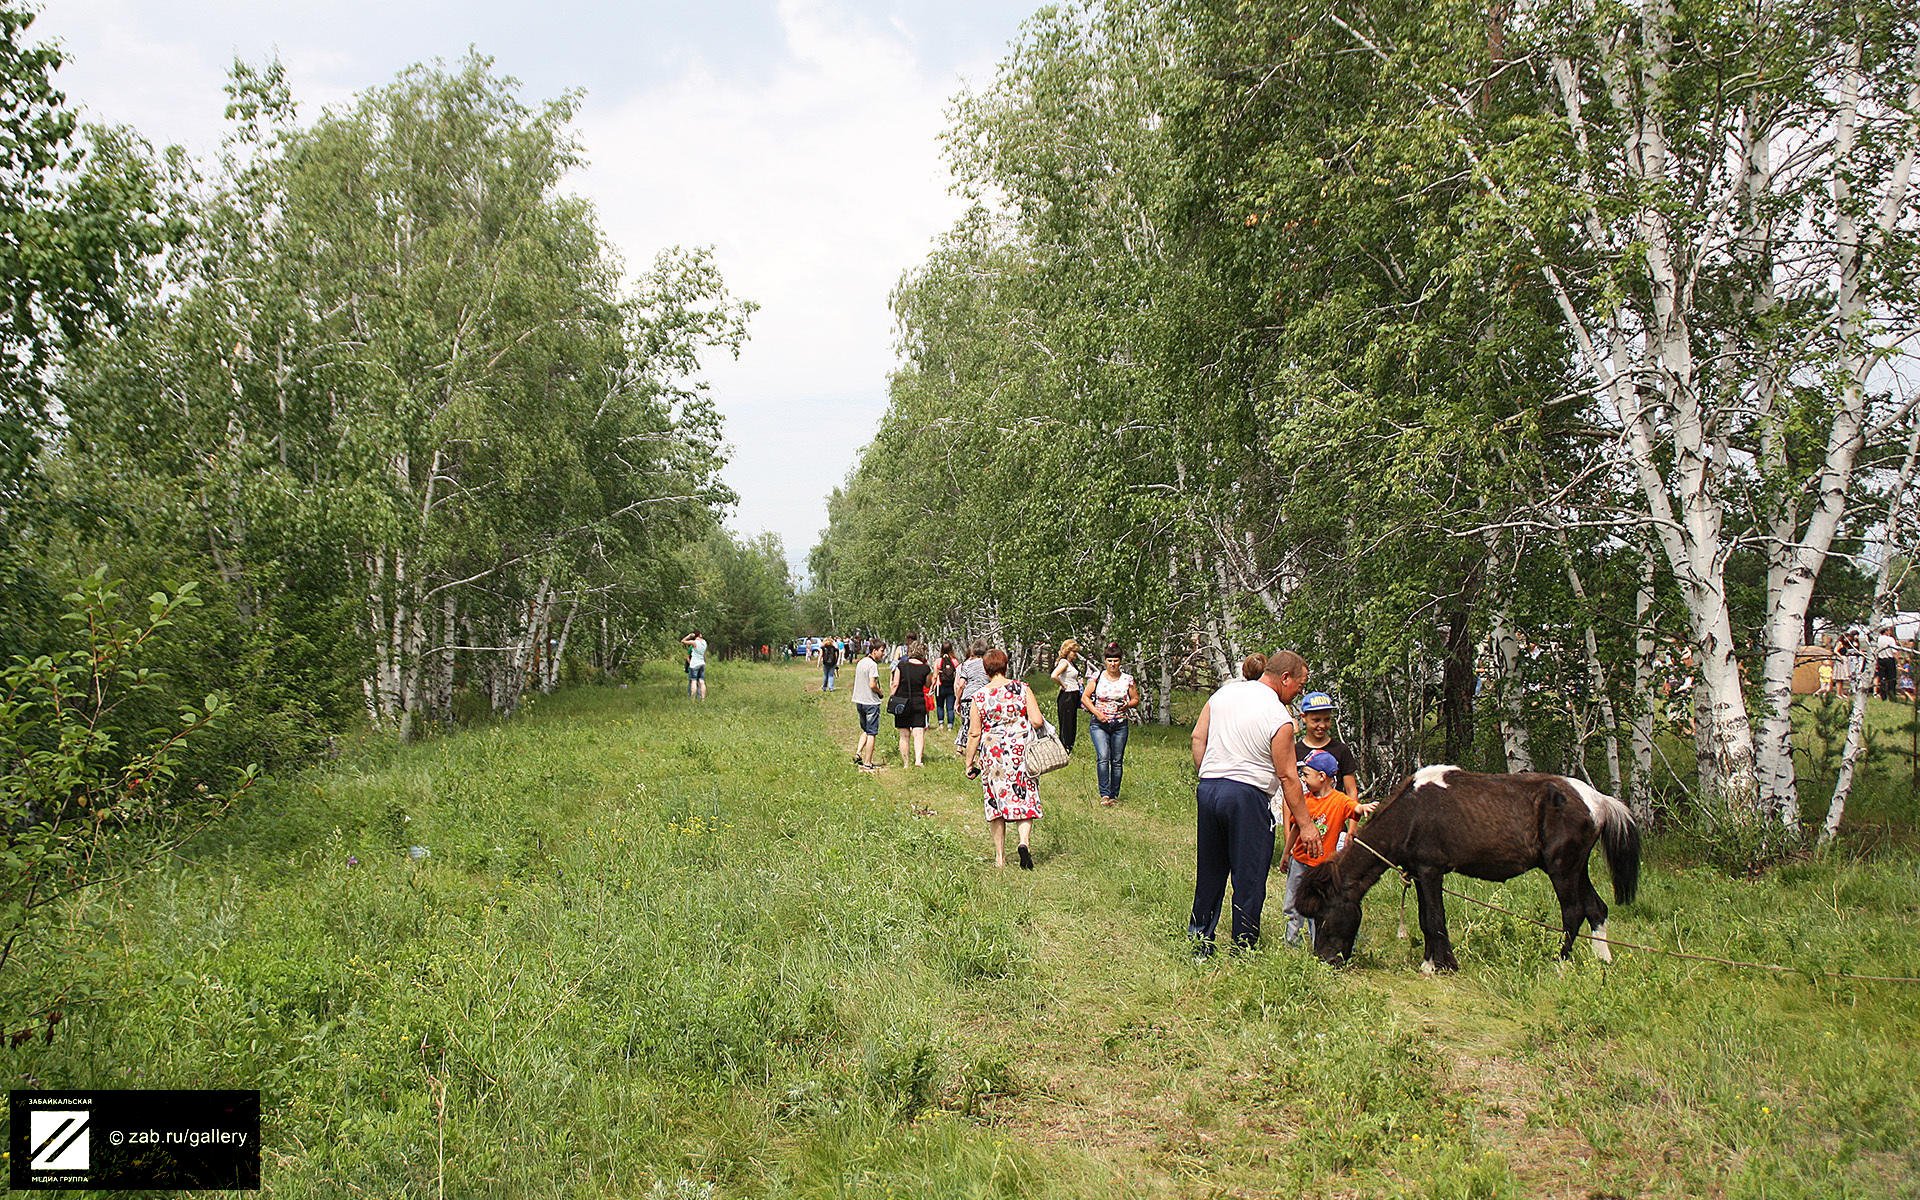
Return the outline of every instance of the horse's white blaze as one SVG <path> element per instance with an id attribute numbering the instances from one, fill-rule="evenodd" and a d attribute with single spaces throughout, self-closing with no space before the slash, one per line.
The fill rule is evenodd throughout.
<path id="1" fill-rule="evenodd" d="M 1585 781 L 1569 777 L 1561 777 L 1566 786 L 1586 804 L 1596 824 L 1603 828 L 1619 822 L 1631 822 L 1631 813 L 1622 801 L 1600 792 Z"/>
<path id="2" fill-rule="evenodd" d="M 1613 960 L 1606 930 L 1606 923 L 1603 922 L 1592 928 L 1593 945 L 1597 958 L 1604 963 L 1609 963 Z"/>
<path id="3" fill-rule="evenodd" d="M 1445 778 L 1447 773 L 1459 770 L 1458 766 L 1444 764 L 1423 767 L 1414 774 L 1414 785 L 1416 789 L 1430 785 L 1444 788 L 1449 786 Z"/>

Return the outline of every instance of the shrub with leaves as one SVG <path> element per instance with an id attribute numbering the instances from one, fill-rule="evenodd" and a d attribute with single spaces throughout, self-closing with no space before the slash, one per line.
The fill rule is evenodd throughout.
<path id="1" fill-rule="evenodd" d="M 71 631 L 66 649 L 29 659 L 19 656 L 0 672 L 0 822 L 4 822 L 4 843 L 0 843 L 0 970 L 24 947 L 32 946 L 47 917 L 61 902 L 84 890 L 111 887 L 172 850 L 226 810 L 257 776 L 251 765 L 224 789 L 179 774 L 179 758 L 187 744 L 224 716 L 226 705 L 217 693 L 153 720 L 153 700 L 164 695 L 161 677 L 143 664 L 181 614 L 199 603 L 191 584 L 149 596 L 144 616 L 132 620 L 114 584 L 97 570 L 68 595 L 64 621 Z M 17 971 L 0 995 L 0 1017 L 17 1041 L 43 1024 L 50 1038 L 62 997 L 23 994 Z"/>

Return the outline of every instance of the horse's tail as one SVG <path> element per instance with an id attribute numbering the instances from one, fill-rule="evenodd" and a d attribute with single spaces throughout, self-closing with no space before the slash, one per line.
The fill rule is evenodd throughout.
<path id="1" fill-rule="evenodd" d="M 1631 903 L 1637 894 L 1641 848 L 1640 830 L 1630 808 L 1618 798 L 1602 793 L 1582 780 L 1567 778 L 1568 785 L 1586 804 L 1601 832 L 1601 837 L 1617 904 Z"/>
<path id="2" fill-rule="evenodd" d="M 1641 837 L 1637 822 L 1629 808 L 1618 799 L 1607 797 L 1608 803 L 1602 827 L 1602 838 L 1616 902 L 1622 904 L 1631 903 L 1637 895 L 1641 850 Z"/>

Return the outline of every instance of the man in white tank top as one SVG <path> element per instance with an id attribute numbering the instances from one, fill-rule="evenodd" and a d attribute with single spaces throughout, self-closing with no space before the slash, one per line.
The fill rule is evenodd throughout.
<path id="1" fill-rule="evenodd" d="M 1308 677 L 1307 663 L 1292 651 L 1276 651 L 1257 679 L 1232 681 L 1215 692 L 1203 710 L 1192 734 L 1192 755 L 1198 774 L 1195 897 L 1188 930 L 1204 954 L 1211 949 L 1228 881 L 1234 888 L 1232 932 L 1235 943 L 1250 947 L 1257 942 L 1274 847 L 1275 820 L 1270 804 L 1276 795 L 1283 797 L 1309 857 L 1319 856 L 1321 836 L 1307 812 L 1295 760 L 1293 716 L 1286 705 L 1304 690 Z"/>

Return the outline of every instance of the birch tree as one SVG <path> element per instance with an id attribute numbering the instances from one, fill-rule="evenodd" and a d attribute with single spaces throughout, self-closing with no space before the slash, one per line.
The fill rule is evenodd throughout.
<path id="1" fill-rule="evenodd" d="M 451 70 L 419 68 L 302 127 L 277 67 L 236 71 L 233 111 L 238 128 L 174 276 L 149 299 L 136 330 L 100 352 L 75 397 L 76 448 L 101 465 L 128 463 L 185 506 L 181 519 L 251 619 L 293 608 L 351 622 L 325 635 L 365 664 L 362 687 L 368 718 L 407 737 L 425 720 L 450 720 L 456 689 L 469 683 L 508 713 L 528 687 L 552 687 L 561 650 L 583 612 L 609 611 L 605 596 L 707 532 L 730 495 L 719 482 L 720 420 L 693 375 L 701 348 L 738 349 L 748 308 L 730 299 L 707 253 L 664 253 L 628 292 L 585 204 L 557 191 L 578 155 L 568 132 L 571 98 L 531 108 L 478 57 Z M 666 599 L 619 608 L 666 616 Z"/>

